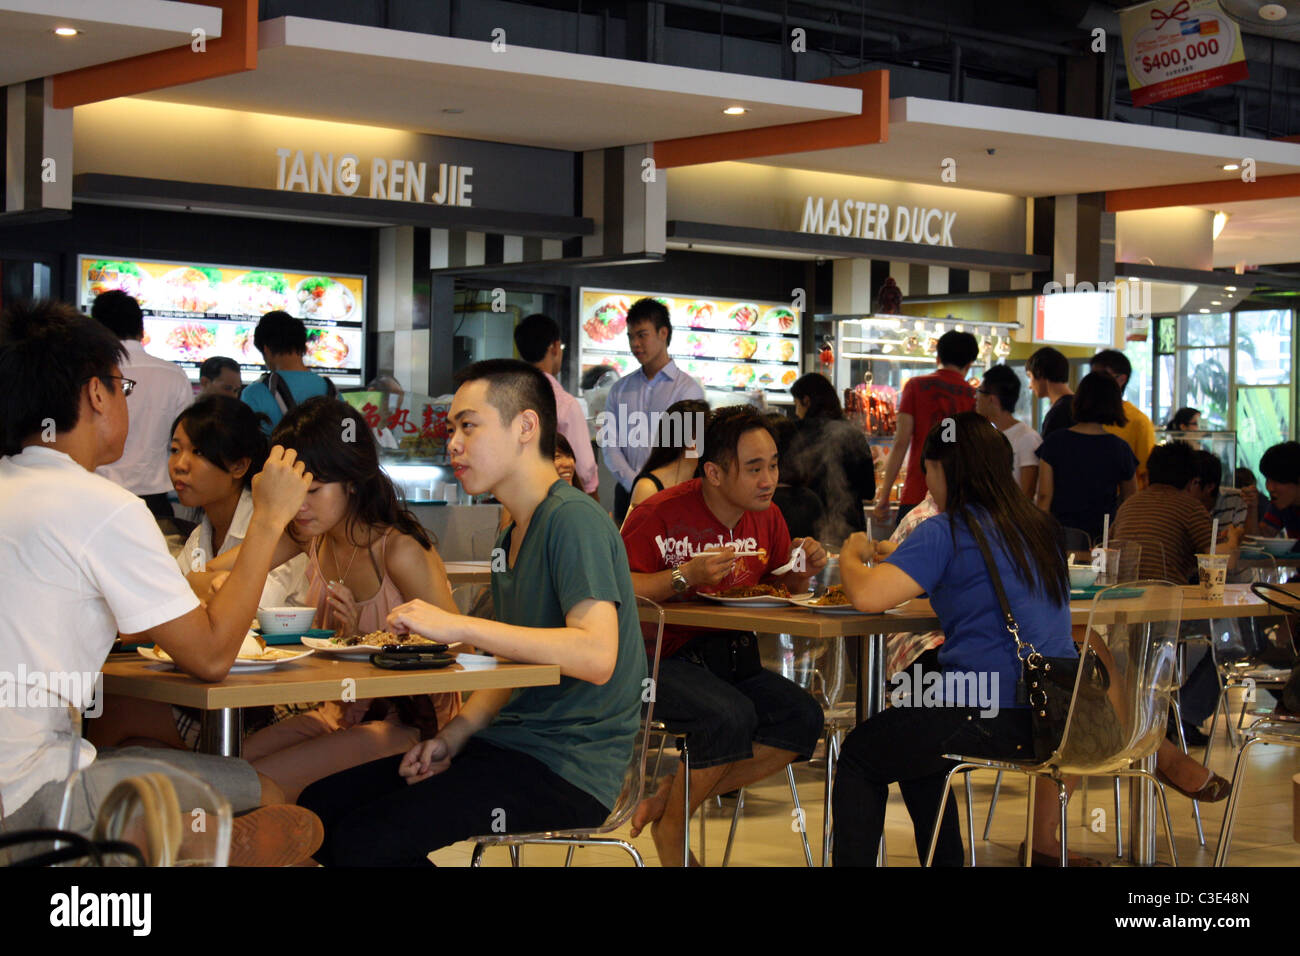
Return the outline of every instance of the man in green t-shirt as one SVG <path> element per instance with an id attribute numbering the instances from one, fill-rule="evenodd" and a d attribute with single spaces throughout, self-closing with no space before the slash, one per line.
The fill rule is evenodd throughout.
<path id="1" fill-rule="evenodd" d="M 539 370 L 515 360 L 488 360 L 461 370 L 449 418 L 448 454 L 456 476 L 469 495 L 492 493 L 515 518 L 498 539 L 492 585 L 496 621 L 451 614 L 419 600 L 399 606 L 389 615 L 389 626 L 449 643 L 460 641 L 516 661 L 559 664 L 562 677 L 558 686 L 475 692 L 452 722 L 405 754 L 368 763 L 326 778 L 303 791 L 298 803 L 317 812 L 325 826 L 325 843 L 316 859 L 327 865 L 420 865 L 432 850 L 481 834 L 593 827 L 603 822 L 617 799 L 638 731 L 647 664 L 627 559 L 617 529 L 595 501 L 559 478 L 552 461 L 557 427 L 553 389 Z"/>

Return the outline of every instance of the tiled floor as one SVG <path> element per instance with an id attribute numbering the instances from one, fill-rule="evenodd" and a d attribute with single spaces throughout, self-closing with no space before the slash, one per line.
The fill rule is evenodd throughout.
<path id="1" fill-rule="evenodd" d="M 1230 862 L 1234 866 L 1300 866 L 1300 844 L 1293 839 L 1293 776 L 1300 772 L 1300 749 L 1258 745 L 1253 750 L 1238 813 Z M 786 780 L 780 774 L 748 790 L 730 863 L 736 866 L 804 866 L 803 854 Z M 1005 776 L 988 842 L 981 839 L 993 785 L 993 773 L 979 773 L 974 776 L 977 864 L 983 866 L 1013 866 L 1024 834 L 1025 787 L 1022 777 Z M 1109 829 L 1114 800 L 1108 781 L 1093 781 L 1085 804 L 1081 789 L 1070 803 L 1070 849 L 1110 862 L 1115 860 L 1113 831 Z M 1190 801 L 1169 790 L 1177 848 L 1181 866 L 1211 867 L 1226 803 L 1201 806 L 1207 846 L 1198 846 Z M 796 775 L 814 859 L 820 866 L 824 774 L 820 767 L 798 766 Z M 886 833 L 889 866 L 918 866 L 910 820 L 895 787 L 891 792 Z M 705 865 L 720 866 L 734 803 L 726 801 L 722 810 L 713 805 L 706 822 Z M 574 861 L 577 866 L 630 866 L 630 857 L 621 849 L 594 847 L 577 850 Z M 564 849 L 530 846 L 524 850 L 524 866 L 563 865 Z M 472 846 L 465 842 L 434 853 L 432 861 L 445 866 L 467 866 Z M 1235 757 L 1221 728 L 1211 765 L 1221 774 L 1230 778 Z M 657 856 L 648 831 L 633 841 L 649 865 L 657 865 Z M 495 847 L 486 852 L 483 865 L 509 866 L 507 850 Z M 1094 807 L 1104 811 L 1102 832 L 1093 832 Z M 1158 860 L 1169 862 L 1162 828 L 1158 845 Z M 692 830 L 692 847 L 698 852 L 698 821 Z M 1127 792 L 1125 788 L 1123 805 L 1127 840 Z M 628 839 L 626 826 L 615 835 Z"/>

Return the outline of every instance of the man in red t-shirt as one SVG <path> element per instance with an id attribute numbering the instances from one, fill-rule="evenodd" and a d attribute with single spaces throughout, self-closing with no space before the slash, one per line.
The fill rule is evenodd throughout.
<path id="1" fill-rule="evenodd" d="M 760 414 L 749 405 L 715 410 L 706 427 L 701 455 L 702 477 L 660 491 L 631 512 L 622 531 L 636 594 L 661 603 L 699 591 L 713 593 L 760 583 L 784 585 L 792 594 L 804 591 L 828 558 L 813 537 L 792 542 L 781 511 L 770 502 L 778 480 L 778 449 Z M 798 685 L 761 667 L 755 634 L 665 625 L 655 700 L 655 716 L 673 731 L 686 734 L 690 750 L 692 811 L 715 793 L 725 793 L 767 777 L 795 761 L 809 758 L 822 732 L 824 720 L 820 705 Z M 683 774 L 674 773 L 638 808 L 633 819 L 634 837 L 649 822 L 662 865 L 679 864 L 685 824 Z M 776 578 L 769 573 L 794 557 L 793 569 Z"/>
<path id="2" fill-rule="evenodd" d="M 975 390 L 966 381 L 966 375 L 980 352 L 976 337 L 968 332 L 949 331 L 939 338 L 937 346 L 938 371 L 932 374 L 911 378 L 904 387 L 898 408 L 895 440 L 885 466 L 884 482 L 880 484 L 874 515 L 877 521 L 887 520 L 890 491 L 902 465 L 903 455 L 907 454 L 907 471 L 896 520 L 901 521 L 909 511 L 923 500 L 927 492 L 921 458 L 921 452 L 927 435 L 938 421 L 975 409 Z"/>

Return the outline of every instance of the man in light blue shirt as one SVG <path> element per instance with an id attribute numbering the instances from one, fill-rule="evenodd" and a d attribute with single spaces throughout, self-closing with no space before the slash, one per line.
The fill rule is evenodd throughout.
<path id="1" fill-rule="evenodd" d="M 658 431 L 658 416 L 676 402 L 691 399 L 704 401 L 703 389 L 697 381 L 677 367 L 667 353 L 672 334 L 670 312 L 660 301 L 644 297 L 632 305 L 627 314 L 627 330 L 630 348 L 642 368 L 622 378 L 610 388 L 604 412 L 613 428 L 601 428 L 601 440 L 605 463 L 616 479 L 614 510 L 614 522 L 621 525 L 628 508 L 635 479 L 648 458 Z M 604 439 L 612 433 L 614 441 Z"/>
<path id="2" fill-rule="evenodd" d="M 262 427 L 268 436 L 287 410 L 309 398 L 322 395 L 336 396 L 337 391 L 329 379 L 309 370 L 303 360 L 307 347 L 307 332 L 303 321 L 276 309 L 262 316 L 254 333 L 254 342 L 270 372 L 257 382 L 251 383 L 242 390 L 240 399 L 256 411 L 267 415 L 270 421 Z"/>

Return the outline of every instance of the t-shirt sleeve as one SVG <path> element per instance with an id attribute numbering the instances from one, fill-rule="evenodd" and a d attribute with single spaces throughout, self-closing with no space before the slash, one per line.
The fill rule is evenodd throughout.
<path id="1" fill-rule="evenodd" d="M 921 522 L 885 561 L 903 571 L 919 584 L 926 593 L 932 592 L 943 579 L 953 555 L 953 545 L 949 521 L 932 519 Z"/>
<path id="2" fill-rule="evenodd" d="M 668 565 L 656 541 L 656 537 L 663 537 L 663 525 L 655 507 L 644 503 L 631 512 L 622 531 L 622 537 L 626 551 L 630 570 L 635 573 L 655 573 L 666 569 Z"/>
<path id="3" fill-rule="evenodd" d="M 790 561 L 791 539 L 786 521 L 779 508 L 773 505 L 767 509 L 765 527 L 767 539 L 766 543 L 760 542 L 759 546 L 767 549 L 767 564 L 764 572 L 764 576 Z"/>
<path id="4" fill-rule="evenodd" d="M 120 634 L 135 634 L 183 616 L 201 604 L 170 555 L 157 523 L 140 500 L 127 503 L 108 517 L 86 538 L 81 557 L 84 569 L 114 616 Z"/>
<path id="5" fill-rule="evenodd" d="M 1127 443 L 1117 438 L 1113 447 L 1115 451 L 1117 468 L 1121 481 L 1126 481 L 1135 475 L 1139 467 L 1139 462 L 1133 451 Z"/>
<path id="6" fill-rule="evenodd" d="M 1059 460 L 1061 446 L 1061 442 L 1054 437 L 1058 432 L 1053 431 L 1046 436 L 1034 452 L 1038 460 L 1048 463 L 1055 469 Z"/>
<path id="7" fill-rule="evenodd" d="M 898 407 L 898 412 L 908 414 L 915 417 L 917 411 L 916 407 L 917 397 L 917 388 L 914 383 L 914 380 L 909 380 L 904 386 Z"/>
<path id="8" fill-rule="evenodd" d="M 621 595 L 617 574 L 623 566 L 615 533 L 607 518 L 597 512 L 594 504 L 589 507 L 582 502 L 566 502 L 559 505 L 548 529 L 547 552 L 551 579 L 561 606 L 566 615 L 580 602 L 591 599 L 619 604 Z"/>
<path id="9" fill-rule="evenodd" d="M 245 387 L 240 394 L 240 399 L 256 412 L 266 415 L 273 420 L 278 409 L 273 400 L 267 387 L 262 382 L 254 382 Z M 272 428 L 264 422 L 262 426 L 263 431 L 269 434 Z"/>

